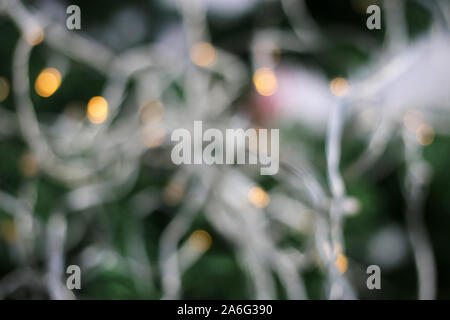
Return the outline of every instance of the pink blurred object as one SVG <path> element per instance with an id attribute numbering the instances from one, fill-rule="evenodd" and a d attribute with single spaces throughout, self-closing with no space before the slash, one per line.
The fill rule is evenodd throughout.
<path id="1" fill-rule="evenodd" d="M 265 122 L 282 121 L 297 121 L 319 134 L 325 131 L 330 108 L 333 103 L 334 98 L 329 89 L 329 83 L 325 76 L 321 72 L 298 65 L 289 64 L 285 63 L 275 69 L 278 82 L 278 90 L 271 96 L 266 97 L 255 92 L 255 98 L 258 117 Z"/>

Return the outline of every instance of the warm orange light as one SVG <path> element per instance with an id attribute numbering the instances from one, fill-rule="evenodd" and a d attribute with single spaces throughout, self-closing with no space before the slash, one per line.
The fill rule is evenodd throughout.
<path id="1" fill-rule="evenodd" d="M 207 232 L 203 230 L 195 230 L 190 236 L 188 240 L 189 246 L 194 250 L 200 253 L 203 253 L 209 249 L 212 243 L 212 239 L 211 235 Z"/>
<path id="2" fill-rule="evenodd" d="M 264 96 L 271 96 L 277 91 L 278 87 L 278 83 L 277 78 L 273 70 L 269 68 L 264 67 L 256 70 L 253 76 L 253 81 L 256 89 L 258 93 Z"/>
<path id="3" fill-rule="evenodd" d="M 334 78 L 330 83 L 330 89 L 331 91 L 335 96 L 342 97 L 346 96 L 349 92 L 350 88 L 349 82 L 346 79 L 342 78 Z"/>
<path id="4" fill-rule="evenodd" d="M 335 262 L 335 266 L 336 266 L 340 274 L 344 274 L 346 271 L 348 267 L 348 260 L 344 254 L 340 253 L 339 253 Z"/>
<path id="5" fill-rule="evenodd" d="M 6 78 L 2 77 L 0 77 L 0 102 L 3 102 L 8 97 L 10 90 L 10 86 L 9 82 Z"/>
<path id="6" fill-rule="evenodd" d="M 421 145 L 426 146 L 430 145 L 434 140 L 435 136 L 435 133 L 433 128 L 430 124 L 423 123 L 417 128 L 416 135 L 417 140 Z"/>
<path id="7" fill-rule="evenodd" d="M 215 62 L 216 58 L 216 51 L 214 47 L 209 43 L 205 42 L 199 42 L 192 46 L 192 47 L 190 51 L 190 57 L 194 64 L 195 64 L 201 67 L 206 67 L 211 65 Z"/>
<path id="8" fill-rule="evenodd" d="M 96 96 L 96 97 L 91 98 L 89 102 L 88 101 L 87 112 L 87 116 L 90 121 L 95 124 L 100 124 L 104 122 L 107 118 L 108 116 L 108 105 L 107 100 L 100 96 Z"/>
<path id="9" fill-rule="evenodd" d="M 270 198 L 269 196 L 262 188 L 258 187 L 253 187 L 249 190 L 248 194 L 248 198 L 250 202 L 259 208 L 263 208 L 267 206 L 270 202 Z"/>
<path id="10" fill-rule="evenodd" d="M 53 68 L 46 68 L 40 73 L 35 82 L 35 89 L 38 95 L 42 97 L 49 97 L 55 93 L 59 87 L 61 83 L 61 74 L 57 69 Z"/>

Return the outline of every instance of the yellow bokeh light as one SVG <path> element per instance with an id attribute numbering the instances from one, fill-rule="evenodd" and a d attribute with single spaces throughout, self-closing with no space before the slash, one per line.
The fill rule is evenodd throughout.
<path id="1" fill-rule="evenodd" d="M 157 122 L 161 120 L 163 116 L 164 112 L 164 105 L 158 100 L 151 100 L 145 102 L 141 105 L 140 118 L 143 123 L 148 123 Z"/>
<path id="2" fill-rule="evenodd" d="M 205 42 L 199 42 L 192 46 L 191 50 L 190 51 L 190 57 L 193 63 L 201 67 L 206 67 L 212 65 L 216 60 L 216 58 L 217 54 L 215 48 L 209 43 Z"/>
<path id="3" fill-rule="evenodd" d="M 270 198 L 269 196 L 262 188 L 258 187 L 253 187 L 249 190 L 248 194 L 248 198 L 250 202 L 259 208 L 263 208 L 267 206 L 270 202 Z"/>
<path id="4" fill-rule="evenodd" d="M 41 43 L 44 39 L 44 32 L 42 28 L 37 26 L 35 26 L 28 30 L 26 34 L 26 39 L 27 43 L 31 46 L 35 46 Z"/>
<path id="5" fill-rule="evenodd" d="M 330 89 L 331 91 L 335 96 L 342 97 L 346 96 L 349 92 L 350 88 L 349 81 L 343 78 L 334 78 L 330 83 Z"/>
<path id="6" fill-rule="evenodd" d="M 201 253 L 203 253 L 209 249 L 212 243 L 212 239 L 211 235 L 207 232 L 203 230 L 195 230 L 190 236 L 188 240 L 189 246 L 195 251 Z"/>
<path id="7" fill-rule="evenodd" d="M 277 91 L 278 87 L 278 83 L 277 78 L 273 70 L 269 68 L 264 67 L 256 70 L 253 76 L 253 81 L 256 89 L 258 93 L 264 96 L 271 96 Z"/>
<path id="8" fill-rule="evenodd" d="M 337 256 L 335 263 L 335 265 L 338 270 L 340 274 L 344 274 L 346 271 L 348 267 L 348 260 L 344 254 L 340 253 Z"/>
<path id="9" fill-rule="evenodd" d="M 423 124 L 424 120 L 424 116 L 422 112 L 421 111 L 416 109 L 412 109 L 407 111 L 404 116 L 404 124 L 408 130 L 412 132 L 416 132 L 420 125 Z"/>
<path id="10" fill-rule="evenodd" d="M 430 125 L 425 123 L 419 126 L 416 131 L 416 136 L 417 140 L 421 145 L 426 146 L 430 145 L 434 140 L 435 136 L 434 128 Z"/>
<path id="11" fill-rule="evenodd" d="M 46 68 L 40 73 L 35 82 L 35 89 L 38 95 L 42 97 L 49 97 L 55 93 L 59 87 L 61 83 L 61 74 L 57 69 L 53 68 Z"/>
<path id="12" fill-rule="evenodd" d="M 10 86 L 9 82 L 6 78 L 2 77 L 0 77 L 0 102 L 3 102 L 8 97 L 10 90 Z"/>
<path id="13" fill-rule="evenodd" d="M 87 116 L 90 121 L 91 122 L 95 124 L 100 124 L 104 122 L 107 118 L 108 116 L 108 104 L 105 98 L 104 98 L 100 96 L 96 96 L 96 97 L 91 98 L 89 102 L 88 101 L 87 112 Z"/>

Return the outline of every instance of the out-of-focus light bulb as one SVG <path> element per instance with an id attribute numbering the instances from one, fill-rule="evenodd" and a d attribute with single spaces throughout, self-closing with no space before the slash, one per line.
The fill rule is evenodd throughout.
<path id="1" fill-rule="evenodd" d="M 38 95 L 42 97 L 49 97 L 55 93 L 58 89 L 61 83 L 61 74 L 57 69 L 53 68 L 46 68 L 40 73 L 35 82 L 35 89 Z"/>
<path id="2" fill-rule="evenodd" d="M 89 102 L 88 101 L 87 112 L 87 116 L 90 122 L 94 123 L 95 124 L 100 124 L 104 122 L 107 118 L 108 116 L 108 103 L 105 98 L 104 98 L 100 96 L 96 96 L 96 97 L 91 98 Z"/>
<path id="3" fill-rule="evenodd" d="M 335 265 L 338 270 L 340 274 L 344 274 L 347 271 L 348 267 L 348 260 L 344 254 L 340 253 L 337 256 L 335 263 Z"/>
<path id="4" fill-rule="evenodd" d="M 349 82 L 345 78 L 341 78 L 337 77 L 339 78 L 334 78 L 330 83 L 330 89 L 331 91 L 335 96 L 342 97 L 346 96 L 349 92 L 350 88 Z"/>
<path id="5" fill-rule="evenodd" d="M 421 145 L 426 146 L 430 145 L 434 140 L 435 136 L 435 133 L 433 128 L 430 124 L 423 123 L 417 128 L 416 132 L 416 136 L 417 140 Z"/>
<path id="6" fill-rule="evenodd" d="M 216 60 L 216 58 L 217 54 L 215 49 L 210 43 L 204 42 L 199 42 L 192 46 L 192 47 L 190 51 L 190 57 L 193 63 L 201 67 L 207 67 L 212 65 Z"/>
<path id="7" fill-rule="evenodd" d="M 273 70 L 267 67 L 263 67 L 256 70 L 253 76 L 253 81 L 256 89 L 258 93 L 264 96 L 271 96 L 277 91 L 278 87 L 278 83 L 277 78 Z"/>
<path id="8" fill-rule="evenodd" d="M 268 194 L 261 188 L 256 186 L 251 188 L 248 193 L 248 200 L 253 204 L 259 208 L 263 208 L 267 206 L 270 202 L 270 198 Z"/>
<path id="9" fill-rule="evenodd" d="M 208 250 L 211 246 L 212 242 L 212 238 L 210 234 L 206 231 L 202 230 L 195 230 L 190 236 L 188 240 L 189 246 L 195 251 L 201 253 L 203 253 Z"/>

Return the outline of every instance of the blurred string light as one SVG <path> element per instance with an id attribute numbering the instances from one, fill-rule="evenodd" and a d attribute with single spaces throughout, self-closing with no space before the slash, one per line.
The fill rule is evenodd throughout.
<path id="1" fill-rule="evenodd" d="M 27 31 L 26 35 L 26 39 L 27 43 L 31 46 L 35 46 L 41 43 L 44 39 L 44 32 L 42 28 L 37 26 L 31 28 Z"/>
<path id="2" fill-rule="evenodd" d="M 347 270 L 348 268 L 348 261 L 347 257 L 343 254 L 339 252 L 335 261 L 335 265 L 338 270 L 340 274 L 344 274 Z"/>
<path id="3" fill-rule="evenodd" d="M 33 153 L 27 152 L 22 155 L 19 161 L 19 167 L 21 172 L 23 176 L 30 178 L 35 176 L 39 171 L 39 163 Z"/>
<path id="4" fill-rule="evenodd" d="M 263 67 L 256 70 L 253 76 L 253 81 L 256 89 L 258 93 L 264 96 L 269 96 L 274 95 L 278 88 L 278 83 L 276 75 L 272 69 L 265 67 Z"/>
<path id="5" fill-rule="evenodd" d="M 341 245 L 339 244 L 335 244 L 333 252 L 334 252 L 334 257 L 336 257 L 334 261 L 334 264 L 336 268 L 340 274 L 344 274 L 347 271 L 348 267 L 348 260 L 346 256 L 342 253 L 343 250 Z M 328 260 L 332 257 L 332 250 L 328 242 L 325 242 L 322 246 L 324 253 Z"/>
<path id="6" fill-rule="evenodd" d="M 9 96 L 10 88 L 9 80 L 4 77 L 0 77 L 0 102 L 2 102 L 6 100 L 6 98 Z"/>
<path id="7" fill-rule="evenodd" d="M 340 78 L 338 77 L 333 79 L 330 83 L 330 89 L 332 93 L 333 94 L 338 97 L 342 97 L 346 96 L 349 92 L 350 91 L 350 87 L 349 82 L 344 78 Z"/>
<path id="8" fill-rule="evenodd" d="M 35 82 L 35 89 L 38 95 L 42 97 L 49 97 L 55 93 L 59 87 L 61 83 L 61 74 L 57 69 L 53 68 L 47 68 L 42 70 Z"/>
<path id="9" fill-rule="evenodd" d="M 96 96 L 92 98 L 91 98 L 89 102 L 88 101 L 87 112 L 87 116 L 90 122 L 94 123 L 95 124 L 100 124 L 104 122 L 107 118 L 108 116 L 108 103 L 105 98 L 104 98 L 100 96 Z"/>
<path id="10" fill-rule="evenodd" d="M 212 242 L 212 238 L 210 234 L 206 231 L 202 230 L 195 230 L 190 236 L 188 240 L 188 241 L 190 248 L 199 253 L 203 253 L 207 251 L 211 246 Z"/>
<path id="11" fill-rule="evenodd" d="M 335 261 L 335 265 L 340 274 L 344 274 L 347 271 L 348 267 L 348 261 L 347 257 L 343 253 L 343 249 L 341 244 L 339 243 L 335 243 L 334 248 L 334 256 L 336 257 Z"/>
<path id="12" fill-rule="evenodd" d="M 141 105 L 140 110 L 140 116 L 141 122 L 146 123 L 151 123 L 160 121 L 162 119 L 164 112 L 164 105 L 158 100 L 148 100 L 150 101 L 146 101 Z"/>
<path id="13" fill-rule="evenodd" d="M 259 208 L 265 208 L 270 202 L 270 198 L 268 194 L 261 188 L 257 186 L 251 188 L 248 193 L 248 200 L 253 204 Z"/>
<path id="14" fill-rule="evenodd" d="M 205 42 L 199 42 L 195 44 L 191 47 L 190 53 L 190 57 L 193 63 L 201 67 L 206 67 L 210 66 L 216 61 L 217 55 L 215 48 L 209 43 Z"/>
<path id="15" fill-rule="evenodd" d="M 426 146 L 430 145 L 434 140 L 435 136 L 434 130 L 432 126 L 428 124 L 424 123 L 417 128 L 416 135 L 417 140 L 421 145 Z"/>

